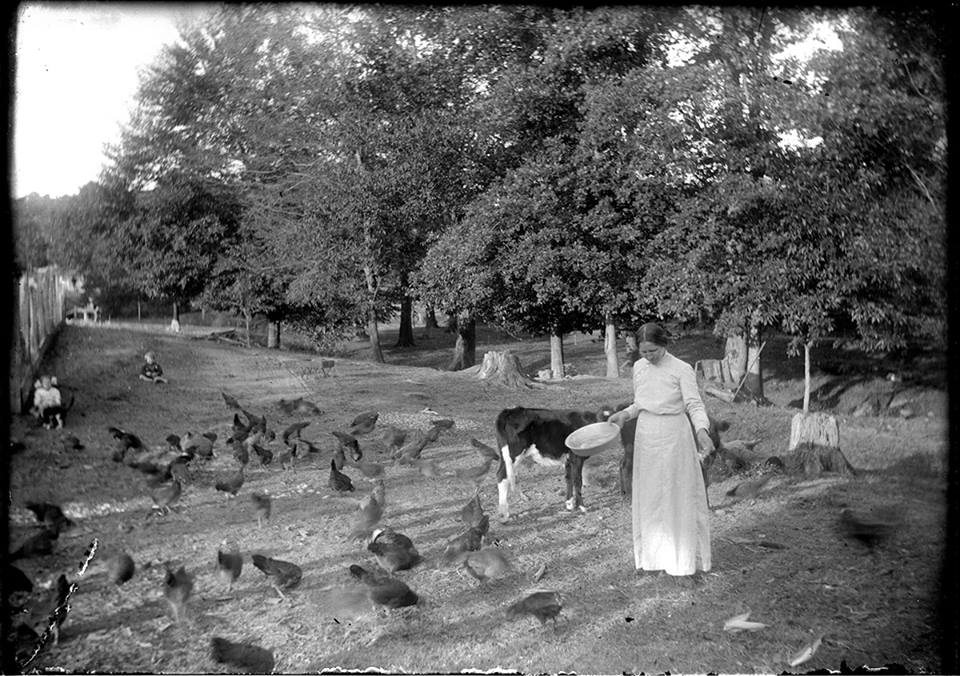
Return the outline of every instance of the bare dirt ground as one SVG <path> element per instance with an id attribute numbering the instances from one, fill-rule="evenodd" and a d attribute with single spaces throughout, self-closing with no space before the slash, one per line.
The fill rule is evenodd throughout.
<path id="1" fill-rule="evenodd" d="M 512 502 L 513 521 L 492 524 L 488 540 L 511 559 L 516 573 L 485 585 L 438 560 L 446 541 L 464 529 L 457 515 L 473 489 L 451 473 L 480 463 L 469 438 L 494 444 L 493 421 L 500 409 L 513 405 L 592 409 L 631 398 L 629 381 L 601 379 L 602 345 L 584 337 L 568 342 L 566 357 L 580 375 L 537 390 L 519 391 L 438 369 L 449 357 L 450 336 L 418 332 L 418 348 L 387 350 L 388 366 L 367 363 L 361 343 L 341 349 L 329 378 L 320 373 L 320 354 L 227 346 L 201 338 L 206 329 L 189 329 L 179 336 L 147 328 L 67 326 L 43 370 L 56 374 L 77 399 L 63 432 L 41 429 L 26 417 L 14 417 L 10 436 L 27 447 L 11 459 L 11 538 L 14 545 L 37 527 L 26 500 L 57 501 L 79 525 L 61 536 L 53 555 L 22 561 L 24 570 L 42 586 L 64 573 L 79 585 L 56 646 L 48 645 L 27 668 L 79 671 L 231 673 L 209 657 L 211 636 L 250 641 L 274 651 L 278 673 L 377 668 L 392 672 L 455 672 L 467 669 L 594 673 L 766 673 L 898 663 L 911 673 L 938 672 L 938 585 L 945 538 L 946 430 L 942 396 L 933 391 L 913 418 L 841 416 L 841 449 L 860 471 L 855 478 L 776 476 L 756 499 L 734 502 L 725 493 L 744 477 L 729 477 L 710 486 L 714 568 L 692 589 L 665 578 L 639 578 L 633 574 L 629 508 L 616 489 L 618 450 L 598 455 L 584 515 L 564 511 L 562 470 L 525 466 L 519 480 L 528 500 Z M 416 607 L 390 611 L 334 603 L 339 591 L 357 588 L 347 569 L 351 563 L 377 567 L 363 544 L 348 537 L 358 503 L 370 485 L 349 469 L 359 490 L 345 498 L 327 487 L 334 430 L 345 430 L 357 413 L 379 410 L 379 424 L 425 429 L 439 416 L 456 424 L 423 452 L 444 474 L 430 479 L 413 467 L 391 464 L 376 431 L 360 439 L 365 459 L 387 462 L 385 524 L 411 537 L 427 562 L 398 575 L 422 597 Z M 110 459 L 114 446 L 108 426 L 129 430 L 155 446 L 169 434 L 217 432 L 216 459 L 199 469 L 172 514 L 155 517 L 143 474 Z M 236 467 L 226 445 L 233 413 L 219 392 L 229 393 L 279 431 L 297 419 L 311 421 L 302 434 L 322 448 L 286 472 L 275 465 L 251 469 L 237 499 L 214 490 L 213 482 Z M 771 361 L 766 392 L 775 405 L 763 408 L 706 398 L 709 412 L 732 423 L 725 440 L 761 438 L 760 447 L 772 455 L 786 451 L 793 402 L 803 394 L 796 361 Z M 873 550 L 840 535 L 836 523 L 842 506 L 866 507 L 897 504 L 904 522 L 891 539 Z M 533 618 L 506 620 L 505 607 L 536 587 L 561 591 L 565 605 L 558 623 L 542 626 Z M 196 580 L 185 621 L 174 625 L 161 591 L 165 561 L 181 562 Z M 249 561 L 253 552 L 297 562 L 304 570 L 303 582 L 282 600 Z M 484 336 L 477 350 L 514 348 L 533 372 L 550 357 L 544 342 Z M 215 574 L 216 547 L 224 540 L 234 541 L 245 555 L 244 569 L 231 593 Z M 119 589 L 108 583 L 102 562 L 123 549 L 133 555 L 138 569 L 134 579 Z M 715 340 L 706 335 L 678 340 L 673 352 L 688 361 L 721 355 Z M 170 382 L 159 386 L 137 380 L 143 352 L 156 350 Z M 284 416 L 275 403 L 303 396 L 324 410 L 320 416 Z M 745 610 L 767 627 L 755 632 L 727 633 L 723 621 Z M 273 517 L 259 529 L 249 495 L 257 490 L 274 497 Z M 822 634 L 823 642 L 811 660 L 792 668 L 788 661 L 805 644 Z M 479 492 L 487 513 L 495 514 L 497 492 L 492 469 Z M 74 433 L 87 448 L 64 452 L 59 437 Z M 77 574 L 84 552 L 94 539 L 99 545 L 91 566 Z M 545 564 L 546 572 L 537 583 L 532 574 Z"/>

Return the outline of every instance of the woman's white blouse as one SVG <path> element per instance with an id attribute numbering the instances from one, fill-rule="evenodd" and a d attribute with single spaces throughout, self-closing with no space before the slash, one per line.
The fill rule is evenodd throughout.
<path id="1" fill-rule="evenodd" d="M 656 366 L 643 357 L 633 364 L 634 402 L 627 409 L 632 417 L 637 415 L 641 410 L 662 415 L 671 415 L 686 412 L 692 422 L 695 429 L 709 430 L 709 420 L 699 390 L 693 368 L 688 364 L 666 351 Z"/>

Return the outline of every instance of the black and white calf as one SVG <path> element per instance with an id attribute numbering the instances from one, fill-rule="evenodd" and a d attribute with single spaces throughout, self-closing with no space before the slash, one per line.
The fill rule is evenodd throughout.
<path id="1" fill-rule="evenodd" d="M 571 510 L 578 509 L 585 511 L 581 494 L 584 457 L 570 452 L 565 443 L 566 437 L 575 430 L 588 424 L 605 420 L 613 412 L 609 409 L 596 412 L 587 411 L 540 409 L 518 407 L 501 411 L 496 420 L 496 436 L 501 458 L 497 471 L 499 498 L 498 514 L 501 521 L 508 521 L 509 515 L 508 495 L 517 489 L 516 472 L 518 463 L 528 459 L 545 466 L 565 465 L 566 483 L 566 509 Z"/>

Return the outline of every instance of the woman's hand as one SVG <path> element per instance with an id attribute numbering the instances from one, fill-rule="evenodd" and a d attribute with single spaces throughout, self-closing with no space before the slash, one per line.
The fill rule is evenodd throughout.
<path id="1" fill-rule="evenodd" d="M 699 429 L 697 432 L 697 437 L 699 449 L 699 453 L 702 459 L 714 451 L 715 447 L 713 442 L 707 430 L 703 429 Z"/>
<path id="2" fill-rule="evenodd" d="M 631 417 L 627 410 L 623 410 L 615 413 L 608 418 L 608 422 L 610 422 L 622 428 L 630 419 Z"/>

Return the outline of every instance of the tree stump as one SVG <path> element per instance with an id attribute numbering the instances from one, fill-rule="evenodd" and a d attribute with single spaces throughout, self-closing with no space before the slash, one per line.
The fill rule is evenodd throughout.
<path id="1" fill-rule="evenodd" d="M 821 413 L 798 413 L 792 418 L 789 449 L 794 455 L 788 459 L 788 467 L 802 472 L 806 476 L 818 476 L 822 471 L 835 472 L 844 475 L 855 474 L 855 470 L 839 448 L 839 425 L 837 419 L 833 416 Z"/>
<path id="2" fill-rule="evenodd" d="M 792 418 L 790 440 L 788 450 L 793 451 L 802 443 L 807 443 L 829 447 L 839 447 L 839 425 L 837 419 L 832 415 L 821 413 L 798 413 Z"/>
<path id="3" fill-rule="evenodd" d="M 490 351 L 485 354 L 482 365 L 477 375 L 479 379 L 496 381 L 509 387 L 533 389 L 543 387 L 524 374 L 518 357 L 508 350 L 503 352 Z"/>

